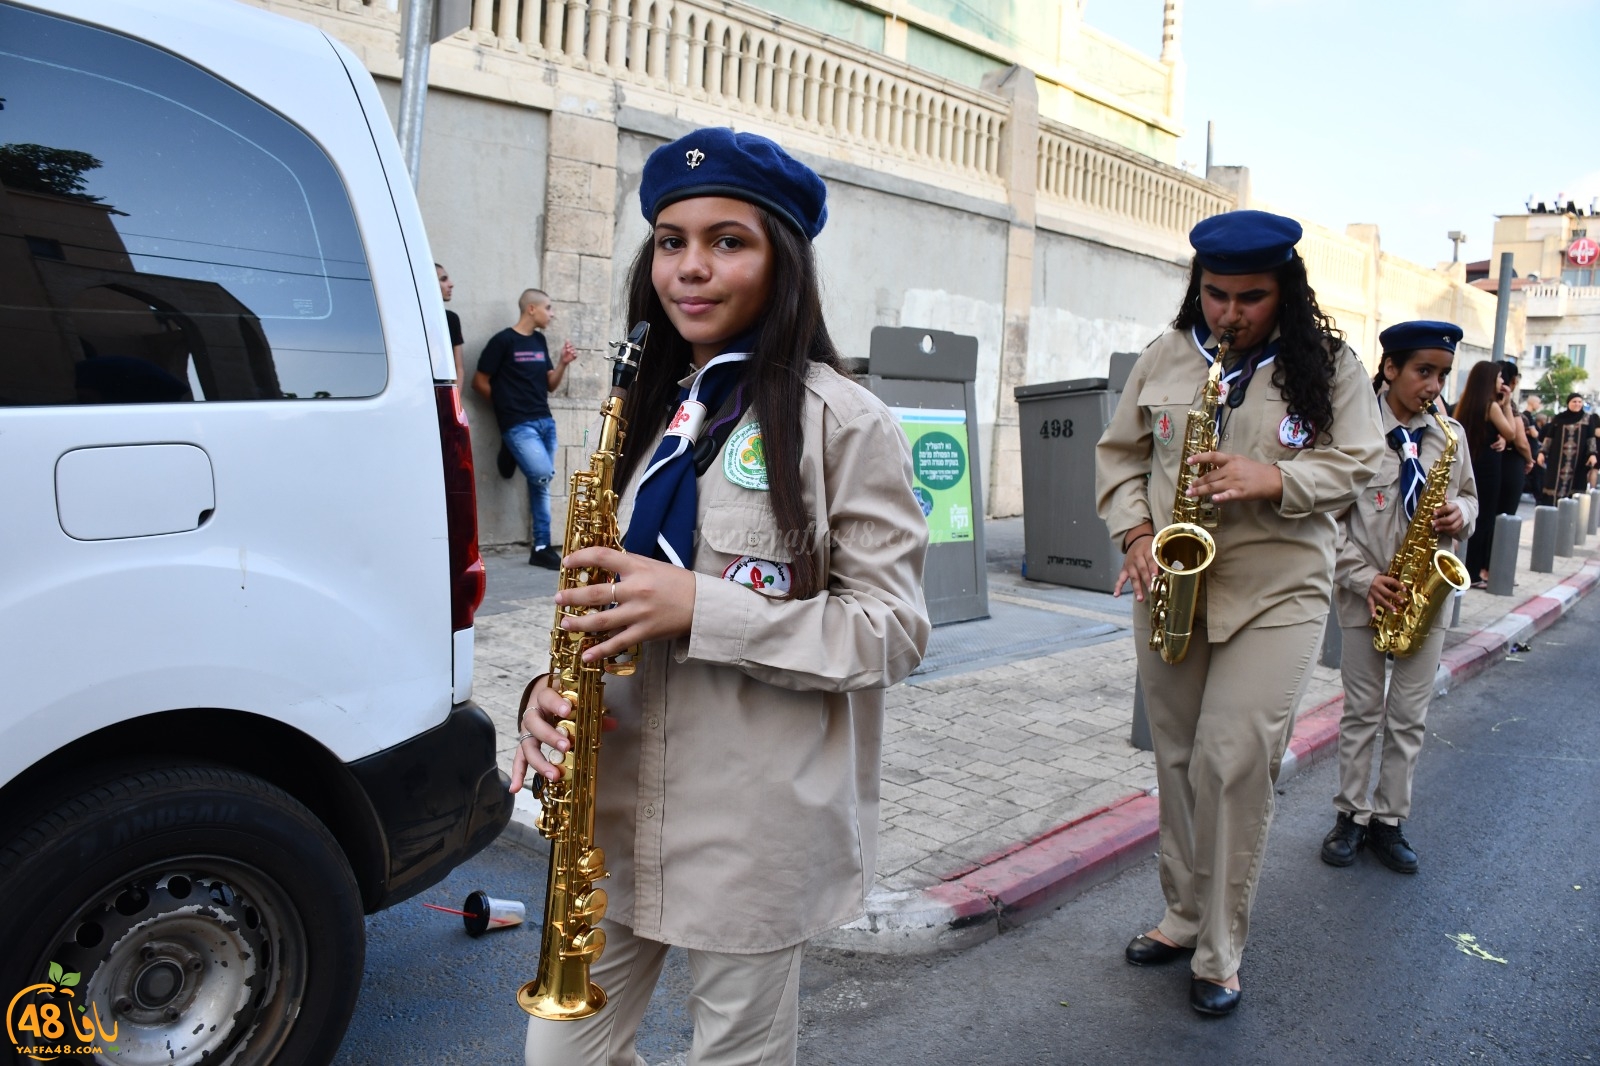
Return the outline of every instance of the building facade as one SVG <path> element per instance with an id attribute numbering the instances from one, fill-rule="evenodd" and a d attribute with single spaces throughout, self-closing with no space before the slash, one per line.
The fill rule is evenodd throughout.
<path id="1" fill-rule="evenodd" d="M 1209 181 L 1169 165 L 1181 129 L 1183 68 L 1179 0 L 1163 5 L 1163 57 L 1152 60 L 1082 24 L 1078 4 L 1033 0 L 800 0 L 752 5 L 729 0 L 472 0 L 469 26 L 432 47 L 418 193 L 434 253 L 457 282 L 454 303 L 466 330 L 468 374 L 488 336 L 514 320 L 516 295 L 532 285 L 554 299 L 553 346 L 570 337 L 583 353 L 552 402 L 563 447 L 553 488 L 558 521 L 571 465 L 585 461 L 584 435 L 605 381 L 604 346 L 623 332 L 625 272 L 647 231 L 636 204 L 640 170 L 651 149 L 700 125 L 726 125 L 771 136 L 819 171 L 830 184 L 830 223 L 817 242 L 831 333 L 846 356 L 865 356 L 873 326 L 916 326 L 978 337 L 978 457 L 990 515 L 1017 514 L 1022 507 L 1016 385 L 1104 375 L 1112 352 L 1140 350 L 1170 322 L 1187 282 L 1189 228 L 1211 214 L 1251 204 L 1246 171 L 1217 171 Z M 1383 254 L 1370 227 L 1337 232 L 1310 225 L 1304 250 L 1325 304 L 1369 359 L 1383 323 L 1409 317 L 1450 317 L 1467 325 L 1469 343 L 1481 343 L 1493 323 L 1493 298 L 1450 277 Z M 316 24 L 354 50 L 397 110 L 401 19 L 390 0 L 250 0 L 260 6 Z M 521 479 L 500 480 L 493 461 L 498 446 L 492 412 L 469 394 L 479 485 L 481 539 L 488 545 L 526 540 L 527 511 Z"/>

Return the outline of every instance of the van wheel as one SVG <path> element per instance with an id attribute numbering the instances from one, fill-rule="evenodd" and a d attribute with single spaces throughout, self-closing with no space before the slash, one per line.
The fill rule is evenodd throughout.
<path id="1" fill-rule="evenodd" d="M 96 1061 L 126 1066 L 228 1062 L 232 1066 L 329 1063 L 342 1039 L 359 991 L 364 954 L 364 924 L 359 892 L 342 851 L 325 826 L 292 796 L 254 776 L 218 767 L 185 766 L 121 772 L 54 807 L 0 849 L 0 995 L 16 995 L 6 1019 L 18 1044 L 66 1045 L 77 1054 L 85 1032 L 101 1050 Z"/>

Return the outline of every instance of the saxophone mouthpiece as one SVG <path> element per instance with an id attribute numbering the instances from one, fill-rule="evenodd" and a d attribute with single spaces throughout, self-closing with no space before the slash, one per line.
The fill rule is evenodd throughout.
<path id="1" fill-rule="evenodd" d="M 607 356 L 613 361 L 612 385 L 614 390 L 620 390 L 624 393 L 631 387 L 650 329 L 650 322 L 642 320 L 634 324 L 625 340 L 611 343 L 610 347 L 617 349 L 616 354 Z"/>
<path id="2" fill-rule="evenodd" d="M 1220 343 L 1231 347 L 1235 338 L 1235 331 L 1231 329 L 1225 329 L 1222 333 L 1219 339 Z"/>

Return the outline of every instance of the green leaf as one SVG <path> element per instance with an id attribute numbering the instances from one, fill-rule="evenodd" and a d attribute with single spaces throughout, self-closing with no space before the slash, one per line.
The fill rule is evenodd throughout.
<path id="1" fill-rule="evenodd" d="M 57 963 L 52 961 L 49 966 L 49 979 L 54 983 L 60 983 L 64 972 L 62 967 Z"/>
<path id="2" fill-rule="evenodd" d="M 79 982 L 81 977 L 80 973 L 75 972 L 65 974 L 60 978 L 58 983 L 62 986 L 67 987 L 76 986 Z"/>

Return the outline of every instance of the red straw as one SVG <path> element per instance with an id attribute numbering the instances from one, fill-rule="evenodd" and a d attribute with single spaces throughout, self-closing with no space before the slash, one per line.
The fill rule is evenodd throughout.
<path id="1" fill-rule="evenodd" d="M 421 905 L 430 909 L 460 916 L 471 917 L 477 917 L 477 915 L 463 911 L 428 903 L 422 903 Z"/>

